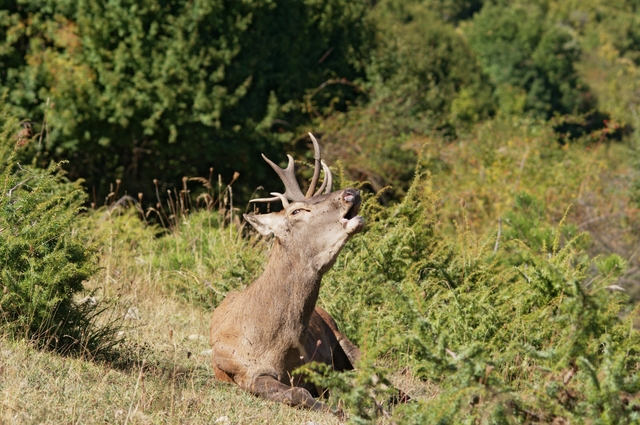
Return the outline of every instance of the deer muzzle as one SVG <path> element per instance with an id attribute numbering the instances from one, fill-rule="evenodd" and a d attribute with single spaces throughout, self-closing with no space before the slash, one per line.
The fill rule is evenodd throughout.
<path id="1" fill-rule="evenodd" d="M 342 196 L 344 202 L 349 206 L 341 221 L 344 229 L 350 235 L 360 232 L 364 226 L 364 221 L 363 217 L 357 215 L 362 202 L 359 191 L 355 189 L 346 189 Z"/>

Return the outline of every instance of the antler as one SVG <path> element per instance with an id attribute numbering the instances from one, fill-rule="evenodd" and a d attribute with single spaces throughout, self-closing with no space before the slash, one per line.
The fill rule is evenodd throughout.
<path id="1" fill-rule="evenodd" d="M 332 175 L 330 169 L 322 160 L 320 154 L 320 148 L 317 139 L 310 133 L 308 133 L 312 141 L 314 148 L 314 172 L 311 183 L 306 194 L 303 194 L 295 177 L 294 160 L 290 155 L 287 155 L 288 159 L 288 166 L 284 169 L 280 167 L 267 158 L 263 153 L 262 158 L 271 166 L 281 179 L 285 186 L 285 190 L 284 194 L 272 192 L 273 198 L 262 198 L 250 200 L 250 202 L 271 202 L 281 200 L 284 206 L 288 206 L 287 199 L 293 201 L 299 201 L 320 194 L 324 189 L 326 194 L 332 192 Z M 320 188 L 314 193 L 320 174 L 320 166 L 325 171 L 325 177 Z"/>
<path id="2" fill-rule="evenodd" d="M 292 201 L 299 201 L 304 199 L 305 197 L 300 188 L 295 178 L 294 159 L 289 155 L 287 155 L 289 160 L 287 168 L 283 169 L 271 161 L 263 153 L 262 155 L 263 159 L 273 168 L 285 185 L 285 191 L 282 196 Z M 272 202 L 281 199 L 279 196 L 275 196 L 273 192 L 274 198 L 263 198 L 251 200 L 250 202 Z"/>
<path id="3" fill-rule="evenodd" d="M 314 167 L 314 172 L 312 180 L 305 197 L 308 198 L 314 195 L 315 188 L 317 184 L 319 178 L 321 162 L 320 150 L 319 145 L 316 138 L 309 131 L 309 135 L 312 141 L 314 148 L 314 158 L 315 162 Z"/>
<path id="4" fill-rule="evenodd" d="M 324 171 L 325 175 L 323 182 L 320 188 L 315 192 L 314 196 L 319 195 L 324 189 L 326 193 L 330 193 L 332 190 L 332 174 L 329 167 L 327 165 L 324 161 L 321 161 L 322 167 Z"/>

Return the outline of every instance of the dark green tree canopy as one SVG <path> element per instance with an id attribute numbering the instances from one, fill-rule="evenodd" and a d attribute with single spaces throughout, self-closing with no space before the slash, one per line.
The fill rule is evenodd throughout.
<path id="1" fill-rule="evenodd" d="M 267 177 L 265 167 L 249 165 L 263 152 L 270 153 L 287 132 L 306 119 L 299 106 L 305 92 L 329 79 L 356 78 L 359 58 L 358 47 L 363 45 L 366 32 L 361 20 L 365 10 L 363 2 L 328 1 L 254 0 L 240 2 L 171 0 L 120 1 L 82 0 L 77 1 L 15 1 L 2 4 L 0 31 L 4 37 L 0 47 L 0 90 L 7 91 L 15 113 L 39 123 L 47 116 L 41 157 L 71 158 L 71 177 L 85 176 L 89 184 L 103 191 L 116 178 L 122 178 L 124 187 L 132 191 L 151 191 L 153 177 L 176 184 L 183 175 L 206 175 L 210 166 L 227 178 L 238 170 L 246 183 Z M 353 97 L 353 88 L 334 84 L 313 98 L 318 103 Z"/>
<path id="2" fill-rule="evenodd" d="M 371 14 L 378 28 L 378 43 L 368 70 L 369 78 L 372 83 L 375 101 L 393 106 L 395 115 L 404 117 L 418 116 L 431 122 L 432 127 L 455 126 L 476 122 L 491 115 L 493 108 L 491 96 L 492 86 L 480 67 L 474 54 L 463 37 L 453 25 L 442 21 L 434 11 L 439 9 L 430 3 L 383 1 L 375 7 Z"/>
<path id="3" fill-rule="evenodd" d="M 499 4 L 486 4 L 476 16 L 467 32 L 470 45 L 477 55 L 484 70 L 498 87 L 498 95 L 502 108 L 514 113 L 520 109 L 547 118 L 556 112 L 566 114 L 586 111 L 591 105 L 588 104 L 584 84 L 580 82 L 575 66 L 581 54 L 579 43 L 568 28 L 547 18 L 544 8 L 537 4 L 511 4 L 505 5 Z"/>

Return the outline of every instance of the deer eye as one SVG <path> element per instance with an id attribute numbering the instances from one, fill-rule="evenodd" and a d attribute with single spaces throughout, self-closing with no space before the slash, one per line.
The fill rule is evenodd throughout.
<path id="1" fill-rule="evenodd" d="M 290 215 L 296 215 L 303 210 L 301 209 L 296 209 L 290 213 L 292 214 Z"/>

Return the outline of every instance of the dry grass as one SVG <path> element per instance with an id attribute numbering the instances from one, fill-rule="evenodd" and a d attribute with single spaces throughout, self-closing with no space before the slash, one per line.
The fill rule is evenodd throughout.
<path id="1" fill-rule="evenodd" d="M 326 424 L 335 424 L 339 421 L 331 415 L 300 410 L 256 398 L 234 386 L 216 382 L 212 377 L 208 357 L 198 353 L 188 356 L 191 351 L 206 349 L 206 341 L 193 340 L 176 332 L 170 340 L 167 334 L 160 342 L 150 338 L 140 354 L 143 362 L 141 367 L 120 370 L 85 360 L 65 358 L 49 353 L 37 351 L 23 343 L 0 341 L 0 353 L 2 360 L 0 367 L 0 423 L 13 424 L 91 424 L 98 423 L 125 424 L 186 423 L 191 424 L 218 423 L 222 424 L 287 423 L 303 424 L 310 421 Z M 191 323 L 179 319 L 167 321 L 184 331 L 189 331 Z M 150 337 L 153 332 L 137 331 L 140 340 Z M 171 314 L 170 308 L 164 311 Z"/>

